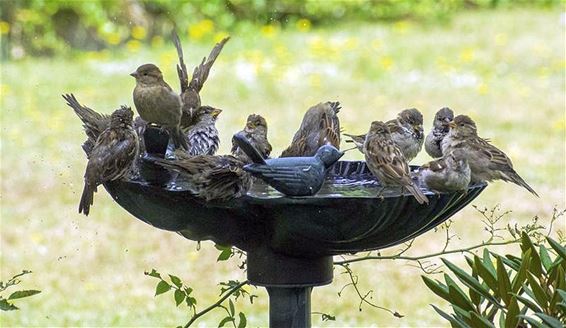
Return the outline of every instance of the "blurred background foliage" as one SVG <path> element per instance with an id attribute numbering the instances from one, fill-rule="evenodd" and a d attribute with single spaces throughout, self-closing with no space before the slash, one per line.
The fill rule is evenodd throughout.
<path id="1" fill-rule="evenodd" d="M 446 22 L 454 12 L 465 9 L 481 9 L 504 8 L 521 6 L 550 7 L 560 4 L 560 0 L 407 0 L 375 0 L 371 1 L 351 0 L 322 1 L 318 0 L 223 0 L 195 1 L 139 0 L 117 1 L 92 0 L 88 1 L 9 0 L 0 2 L 1 15 L 0 32 L 2 39 L 2 58 L 22 58 L 25 54 L 47 56 L 57 55 L 75 49 L 96 51 L 125 45 L 129 48 L 138 48 L 142 43 L 161 44 L 174 26 L 194 42 L 218 40 L 229 33 L 256 33 L 258 25 L 263 33 L 268 34 L 278 29 L 293 29 L 305 31 L 313 27 L 334 25 L 338 23 L 357 21 L 375 22 L 382 21 L 417 20 L 427 22 Z"/>

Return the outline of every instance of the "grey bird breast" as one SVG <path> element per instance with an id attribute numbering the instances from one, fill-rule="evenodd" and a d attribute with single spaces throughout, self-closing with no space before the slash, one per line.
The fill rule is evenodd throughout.
<path id="1" fill-rule="evenodd" d="M 162 86 L 139 86 L 138 84 L 134 90 L 134 102 L 141 117 L 146 121 L 157 124 L 167 126 L 175 126 L 179 125 L 182 112 L 181 111 L 181 101 L 179 96 L 172 91 Z"/>

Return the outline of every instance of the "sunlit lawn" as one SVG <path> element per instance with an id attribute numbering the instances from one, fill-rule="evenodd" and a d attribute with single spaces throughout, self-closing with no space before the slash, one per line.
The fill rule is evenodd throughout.
<path id="1" fill-rule="evenodd" d="M 455 17 L 449 25 L 422 26 L 407 22 L 390 25 L 349 25 L 330 30 L 247 35 L 234 35 L 216 64 L 203 93 L 204 102 L 225 109 L 218 124 L 222 140 L 221 154 L 229 151 L 231 134 L 241 128 L 248 113 L 260 113 L 269 119 L 269 136 L 277 154 L 289 143 L 305 109 L 319 101 L 338 100 L 344 105 L 339 117 L 346 132 L 365 133 L 371 120 L 392 118 L 401 108 L 418 107 L 424 114 L 428 130 L 435 110 L 447 105 L 459 113 L 469 114 L 478 122 L 480 135 L 490 139 L 512 158 L 516 169 L 542 197 L 538 199 L 516 186 L 500 182 L 491 185 L 473 204 L 490 207 L 496 204 L 514 211 L 507 219 L 524 224 L 537 214 L 545 225 L 554 205 L 565 209 L 565 137 L 564 24 L 558 11 L 514 11 L 464 13 Z M 217 251 L 209 241 L 197 252 L 197 244 L 171 232 L 160 231 L 133 218 L 110 199 L 103 190 L 96 195 L 95 204 L 88 219 L 76 213 L 86 160 L 79 145 L 84 138 L 78 118 L 65 106 L 60 94 L 73 91 L 81 102 L 106 113 L 122 104 L 130 104 L 134 81 L 128 74 L 145 61 L 159 64 L 171 86 L 178 87 L 175 70 L 176 55 L 172 45 L 166 43 L 156 48 L 116 53 L 85 54 L 70 58 L 32 59 L 2 63 L 1 97 L 2 135 L 1 276 L 3 280 L 25 268 L 34 272 L 21 286 L 43 290 L 41 294 L 19 302 L 21 310 L 0 314 L 2 326 L 172 326 L 185 323 L 187 317 L 170 296 L 153 297 L 156 282 L 142 273 L 152 268 L 178 275 L 193 287 L 202 309 L 217 297 L 217 282 L 245 278 L 233 262 L 216 264 Z M 314 326 L 446 326 L 428 304 L 435 303 L 445 306 L 422 283 L 419 270 L 402 262 L 372 262 L 353 265 L 363 289 L 375 291 L 372 301 L 406 315 L 401 319 L 368 307 L 358 312 L 359 299 L 348 289 L 338 298 L 337 293 L 347 281 L 337 268 L 333 284 L 314 290 L 312 310 L 336 315 L 336 321 L 321 322 L 319 316 L 312 317 Z M 458 237 L 453 246 L 472 245 L 485 237 L 479 215 L 469 207 L 454 217 Z M 247 313 L 250 327 L 267 324 L 267 295 L 263 289 L 248 288 L 260 297 L 252 306 L 240 301 L 240 309 Z M 442 248 L 442 232 L 431 232 L 418 239 L 413 255 Z M 185 40 L 186 57 L 191 66 L 209 52 L 210 42 L 191 44 Z M 201 325 L 216 326 L 222 315 L 216 312 L 202 320 Z M 424 152 L 413 162 L 417 164 L 429 160 Z M 346 158 L 361 159 L 361 155 L 350 151 Z"/>

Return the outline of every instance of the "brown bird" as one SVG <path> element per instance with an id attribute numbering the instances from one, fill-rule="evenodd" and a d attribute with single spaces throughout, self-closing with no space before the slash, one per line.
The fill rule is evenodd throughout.
<path id="1" fill-rule="evenodd" d="M 390 120 L 385 123 L 388 127 L 391 133 L 391 138 L 399 148 L 409 163 L 420 151 L 422 147 L 424 139 L 423 128 L 423 116 L 416 108 L 402 110 L 396 119 Z M 352 139 L 346 142 L 353 142 L 358 149 L 363 153 L 363 145 L 366 138 L 366 134 L 358 135 L 344 134 Z"/>
<path id="2" fill-rule="evenodd" d="M 218 131 L 215 125 L 218 115 L 223 111 L 220 109 L 207 106 L 201 106 L 194 110 L 193 113 L 190 128 L 187 132 L 186 136 L 189 141 L 189 148 L 188 152 L 191 156 L 202 155 L 214 155 L 219 147 L 220 140 L 218 135 Z"/>
<path id="3" fill-rule="evenodd" d="M 454 114 L 452 110 L 447 107 L 443 107 L 436 113 L 434 118 L 433 125 L 431 130 L 427 136 L 425 142 L 425 150 L 430 156 L 434 158 L 438 158 L 442 157 L 441 143 L 444 137 L 448 134 L 449 130 L 448 123 L 453 120 Z"/>
<path id="4" fill-rule="evenodd" d="M 471 180 L 471 171 L 465 155 L 461 149 L 458 149 L 438 159 L 425 164 L 420 167 L 418 173 L 419 180 L 431 190 L 435 192 L 452 192 L 462 190 L 466 190 Z"/>
<path id="5" fill-rule="evenodd" d="M 176 32 L 173 32 L 173 41 L 176 48 L 179 59 L 179 64 L 177 64 L 177 71 L 180 83 L 181 90 L 182 110 L 183 114 L 181 120 L 181 128 L 186 131 L 191 127 L 193 111 L 199 108 L 201 104 L 200 92 L 207 79 L 213 65 L 226 43 L 230 38 L 226 37 L 214 46 L 209 55 L 208 58 L 204 57 L 201 63 L 194 68 L 192 77 L 189 83 L 188 72 L 183 59 L 184 56 L 180 40 Z"/>
<path id="6" fill-rule="evenodd" d="M 87 140 L 83 143 L 82 147 L 88 157 L 92 151 L 100 134 L 110 126 L 111 116 L 106 114 L 96 112 L 96 111 L 86 106 L 80 104 L 74 94 L 63 94 L 63 98 L 67 101 L 67 105 L 73 109 L 76 114 L 81 120 L 83 123 L 83 127 L 84 131 L 87 136 Z M 143 136 L 143 132 L 147 123 L 137 116 L 134 121 L 133 126 L 136 131 L 140 139 L 140 152 L 142 152 L 141 148 L 143 143 L 142 141 Z"/>
<path id="7" fill-rule="evenodd" d="M 290 146 L 282 152 L 281 157 L 306 157 L 313 156 L 321 146 L 329 144 L 340 150 L 340 123 L 337 114 L 341 108 L 339 102 L 326 102 L 320 103 L 310 108 L 305 114 L 299 129 L 295 134 Z"/>
<path id="8" fill-rule="evenodd" d="M 245 128 L 240 132 L 259 152 L 264 159 L 267 159 L 272 151 L 272 147 L 268 140 L 267 135 L 268 128 L 266 120 L 260 115 L 252 114 L 248 116 Z M 231 151 L 232 155 L 248 164 L 253 162 L 238 145 L 233 138 L 232 141 L 232 147 Z"/>
<path id="9" fill-rule="evenodd" d="M 235 157 L 230 155 L 218 156 L 204 155 L 192 156 L 176 151 L 177 159 L 169 160 L 156 159 L 155 163 L 164 167 L 176 171 L 188 179 L 195 187 L 195 195 L 208 201 L 216 200 L 223 201 L 244 196 L 251 186 L 251 175 L 243 170 L 244 163 Z"/>
<path id="10" fill-rule="evenodd" d="M 113 113 L 110 118 L 110 125 L 99 135 L 93 148 L 90 154 L 84 178 L 85 184 L 79 206 L 79 213 L 83 213 L 88 216 L 90 207 L 93 203 L 93 196 L 97 189 L 98 185 L 110 181 L 120 179 L 128 173 L 137 156 L 139 147 L 137 135 L 132 126 L 133 112 L 129 107 L 124 106 Z"/>
<path id="11" fill-rule="evenodd" d="M 425 203 L 428 204 L 428 199 L 419 188 L 411 179 L 409 167 L 403 154 L 392 138 L 387 124 L 379 121 L 373 121 L 363 146 L 366 162 L 369 169 L 377 178 L 383 187 L 390 186 L 399 186 L 409 191 L 416 199 L 421 204 Z"/>
<path id="12" fill-rule="evenodd" d="M 539 197 L 537 193 L 521 178 L 513 168 L 513 164 L 506 154 L 491 144 L 485 139 L 478 137 L 476 123 L 469 117 L 465 115 L 458 115 L 449 123 L 450 131 L 443 140 L 441 144 L 443 154 L 447 154 L 459 149 L 465 154 L 471 170 L 471 179 L 472 183 L 497 180 L 508 181 L 525 188 L 534 195 Z"/>
<path id="13" fill-rule="evenodd" d="M 180 122 L 182 113 L 181 108 L 181 99 L 163 79 L 163 75 L 158 67 L 152 64 L 144 64 L 131 74 L 136 80 L 136 86 L 133 92 L 133 100 L 140 117 L 147 122 L 156 124 L 167 130 L 175 146 L 188 150 L 189 148 L 186 140 L 180 128 Z"/>

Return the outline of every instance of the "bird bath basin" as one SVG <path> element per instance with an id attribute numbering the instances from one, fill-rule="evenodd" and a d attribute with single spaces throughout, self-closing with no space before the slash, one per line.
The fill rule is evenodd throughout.
<path id="1" fill-rule="evenodd" d="M 435 194 L 428 192 L 429 205 L 421 205 L 409 194 L 399 194 L 399 189 L 386 189 L 381 198 L 376 197 L 380 188 L 363 161 L 339 161 L 331 169 L 321 190 L 314 196 L 286 197 L 257 179 L 245 196 L 225 202 L 207 202 L 194 196 L 189 183 L 181 176 L 144 159 L 139 162 L 140 174 L 136 178 L 105 183 L 105 187 L 117 203 L 137 218 L 157 228 L 176 232 L 193 241 L 211 240 L 219 244 L 236 246 L 247 253 L 247 275 L 250 283 L 266 287 L 270 296 L 270 327 L 310 327 L 310 294 L 313 287 L 327 284 L 332 281 L 332 256 L 379 249 L 396 245 L 416 237 L 439 225 L 468 204 L 484 190 L 486 184 L 471 185 L 466 192 Z M 145 134 L 146 149 L 157 149 L 149 143 L 152 131 Z"/>

